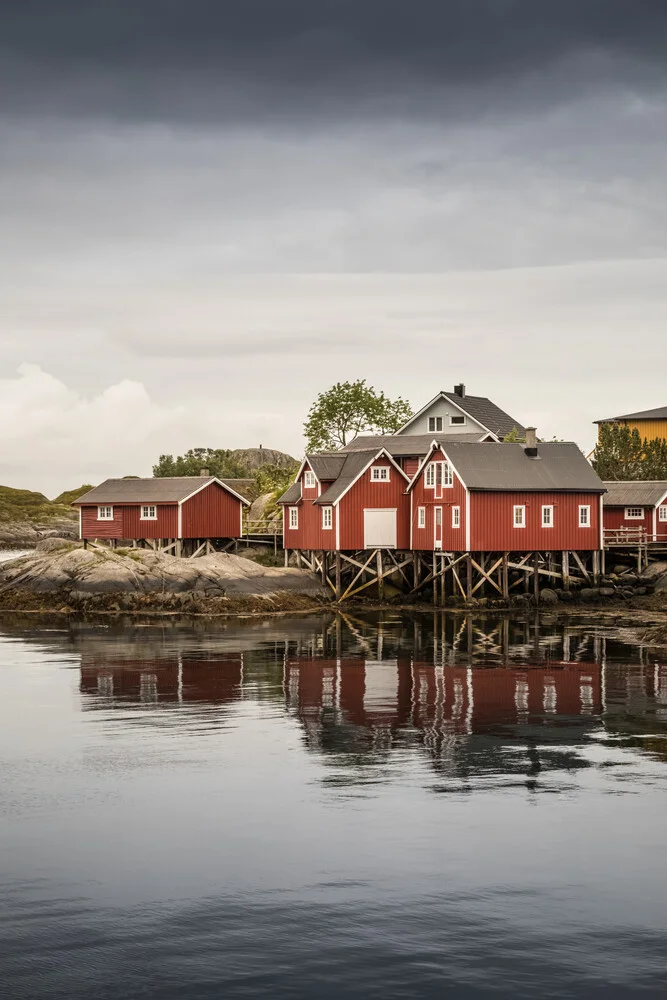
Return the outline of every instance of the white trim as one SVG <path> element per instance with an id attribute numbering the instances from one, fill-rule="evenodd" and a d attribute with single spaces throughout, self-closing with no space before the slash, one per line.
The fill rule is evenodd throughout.
<path id="1" fill-rule="evenodd" d="M 288 508 L 289 512 L 289 522 L 288 526 L 289 530 L 298 530 L 299 526 L 299 510 L 298 506 L 291 506 Z M 293 519 L 293 514 L 297 515 L 295 516 L 296 523 L 294 524 L 292 523 Z"/>
<path id="2" fill-rule="evenodd" d="M 434 513 L 433 524 L 433 547 L 434 551 L 437 549 L 442 550 L 443 545 L 444 531 L 443 506 L 439 505 L 435 505 L 433 508 Z M 437 519 L 438 511 L 440 515 L 440 531 L 441 537 L 438 541 L 436 537 Z"/>
<path id="3" fill-rule="evenodd" d="M 600 550 L 604 550 L 604 515 L 603 494 L 600 494 L 599 499 L 599 546 Z M 602 672 L 604 676 L 604 670 Z"/>
<path id="4" fill-rule="evenodd" d="M 591 519 L 590 515 L 591 511 L 591 505 L 578 505 L 578 528 L 591 528 Z M 587 510 L 587 523 L 582 523 L 581 514 L 583 509 Z"/>
<path id="5" fill-rule="evenodd" d="M 465 487 L 466 497 L 466 551 L 470 551 L 471 535 L 470 512 L 470 492 L 467 487 Z"/>
<path id="6" fill-rule="evenodd" d="M 82 507 L 80 504 L 79 508 L 79 512 L 78 510 L 79 516 L 78 520 L 79 522 L 79 540 L 82 540 Z"/>
<path id="7" fill-rule="evenodd" d="M 312 470 L 312 468 L 307 468 L 309 469 L 304 470 L 303 477 L 303 481 L 304 489 L 316 489 L 318 482 L 317 478 L 315 474 Z M 312 477 L 312 482 L 307 481 L 307 477 Z"/>
<path id="8" fill-rule="evenodd" d="M 418 419 L 425 414 L 427 410 L 437 402 L 445 400 L 453 405 L 478 426 L 489 433 L 494 433 L 480 421 L 475 418 L 462 406 L 452 399 L 441 390 L 436 396 L 402 426 L 396 433 L 400 434 L 404 433 L 407 428 Z M 428 430 L 427 433 L 432 433 Z"/>
<path id="9" fill-rule="evenodd" d="M 143 503 L 139 505 L 140 507 L 140 521 L 158 521 L 158 504 L 154 503 Z M 152 509 L 155 511 L 154 515 L 144 515 L 144 511 Z"/>
<path id="10" fill-rule="evenodd" d="M 322 513 L 321 524 L 322 530 L 332 530 L 333 524 L 333 505 L 327 505 L 321 507 Z M 330 524 L 325 524 L 325 516 L 328 512 Z"/>
<path id="11" fill-rule="evenodd" d="M 422 530 L 426 528 L 426 506 L 420 504 L 417 509 L 417 529 Z"/>
<path id="12" fill-rule="evenodd" d="M 182 538 L 182 507 L 179 503 L 178 508 L 178 519 L 177 530 L 179 539 Z"/>
<path id="13" fill-rule="evenodd" d="M 466 485 L 446 451 L 446 444 L 439 442 L 434 439 L 428 452 L 420 464 L 414 476 L 409 482 L 406 492 L 412 489 L 416 482 L 428 463 L 434 450 L 440 450 L 448 463 L 453 473 L 458 479 L 461 484 L 467 489 Z"/>
<path id="14" fill-rule="evenodd" d="M 179 505 L 186 502 L 203 490 L 209 487 L 212 483 L 216 483 L 230 494 L 247 506 L 250 506 L 250 501 L 243 497 L 217 477 L 212 477 L 205 483 L 196 489 L 185 497 L 178 501 Z M 174 501 L 169 501 L 170 503 Z"/>
<path id="15" fill-rule="evenodd" d="M 468 415 L 463 413 L 463 420 L 454 422 L 455 418 L 458 418 L 459 415 L 453 414 L 449 414 L 449 420 L 448 425 L 451 427 L 456 427 L 467 426 L 467 421 Z"/>
<path id="16" fill-rule="evenodd" d="M 459 530 L 461 526 L 461 509 L 459 505 L 452 505 L 451 510 L 452 517 L 451 520 L 451 529 Z M 456 512 L 457 517 L 454 516 Z M 456 520 L 459 523 L 455 523 Z"/>
<path id="17" fill-rule="evenodd" d="M 373 465 L 370 470 L 370 481 L 378 483 L 386 483 L 390 482 L 390 466 L 383 466 Z M 386 472 L 387 474 L 386 478 L 374 475 L 377 472 Z"/>
<path id="18" fill-rule="evenodd" d="M 414 517 L 413 508 L 413 495 L 414 494 L 410 493 L 410 533 L 409 538 L 410 550 L 414 549 L 413 548 L 413 515 Z"/>
<path id="19" fill-rule="evenodd" d="M 114 521 L 114 509 L 113 505 L 107 504 L 99 504 L 97 507 L 97 521 Z M 103 510 L 106 511 L 110 511 L 110 515 L 108 516 L 105 514 L 103 517 L 100 512 Z"/>
<path id="20" fill-rule="evenodd" d="M 659 505 L 661 506 L 654 508 L 657 515 L 657 523 L 663 523 L 667 522 L 667 506 L 663 505 Z M 663 514 L 663 511 L 665 516 L 659 516 Z"/>
<path id="21" fill-rule="evenodd" d="M 239 538 L 243 538 L 243 505 L 239 506 L 240 523 Z M 180 516 L 181 512 L 179 507 L 179 530 L 180 528 Z"/>
<path id="22" fill-rule="evenodd" d="M 439 416 L 427 417 L 429 425 L 426 433 L 443 433 L 444 429 L 444 416 Z M 431 421 L 433 421 L 435 425 L 432 429 L 430 426 Z M 439 420 L 441 425 L 438 429 L 437 424 Z"/>
<path id="23" fill-rule="evenodd" d="M 409 483 L 410 481 L 407 475 L 385 448 L 381 448 L 379 452 L 372 458 L 368 462 L 364 467 L 350 483 L 336 500 L 332 501 L 332 506 L 337 506 L 347 493 L 380 457 L 385 457 L 403 478 Z"/>
<path id="24" fill-rule="evenodd" d="M 518 505 L 513 505 L 513 528 L 518 529 L 525 529 L 526 525 L 526 504 L 520 504 Z M 521 511 L 521 524 L 517 523 L 517 511 Z"/>
<path id="25" fill-rule="evenodd" d="M 336 542 L 336 550 L 340 550 L 340 512 L 337 508 L 334 512 L 335 520 Z"/>
<path id="26" fill-rule="evenodd" d="M 645 516 L 645 506 L 626 506 L 624 509 L 624 520 L 644 520 Z M 634 514 L 628 513 L 631 511 L 641 511 L 640 515 L 635 513 Z"/>
<path id="27" fill-rule="evenodd" d="M 542 517 L 541 526 L 543 528 L 554 528 L 554 509 L 555 509 L 553 504 L 541 505 L 541 513 Z M 549 523 L 545 523 L 545 511 L 550 511 L 549 518 L 550 518 Z"/>

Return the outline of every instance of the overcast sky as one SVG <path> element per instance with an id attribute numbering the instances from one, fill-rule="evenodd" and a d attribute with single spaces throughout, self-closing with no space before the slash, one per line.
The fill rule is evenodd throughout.
<path id="1" fill-rule="evenodd" d="M 311 401 L 335 380 L 361 378 L 420 407 L 439 390 L 463 380 L 471 394 L 487 395 L 523 423 L 591 447 L 594 418 L 667 404 L 667 206 L 667 2 L 660 0 L 134 0 L 0 0 L 0 483 L 56 492 L 113 475 L 148 474 L 157 455 L 194 446 L 231 447 L 262 445 L 301 454 L 301 427 Z"/>

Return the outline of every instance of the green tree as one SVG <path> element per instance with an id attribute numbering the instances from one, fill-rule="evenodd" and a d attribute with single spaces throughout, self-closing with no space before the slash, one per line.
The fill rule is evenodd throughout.
<path id="1" fill-rule="evenodd" d="M 182 456 L 161 455 L 158 462 L 153 468 L 153 476 L 161 477 L 199 476 L 202 470 L 206 469 L 210 475 L 222 478 L 244 478 L 249 475 L 248 470 L 234 459 L 231 451 L 225 449 L 195 448 L 189 450 Z"/>
<path id="2" fill-rule="evenodd" d="M 593 466 L 601 479 L 609 481 L 638 480 L 654 480 L 667 479 L 667 439 L 642 440 L 637 429 L 631 429 L 627 424 L 613 423 L 599 424 L 599 437 L 592 461 Z"/>
<path id="3" fill-rule="evenodd" d="M 393 434 L 411 417 L 413 412 L 409 403 L 400 397 L 392 401 L 382 393 L 367 385 L 365 379 L 352 382 L 337 383 L 325 392 L 321 393 L 311 407 L 304 428 L 308 451 L 338 450 L 360 433 Z"/>

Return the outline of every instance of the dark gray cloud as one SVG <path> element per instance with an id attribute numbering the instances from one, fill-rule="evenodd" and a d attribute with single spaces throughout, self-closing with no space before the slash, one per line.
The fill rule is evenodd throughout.
<path id="1" fill-rule="evenodd" d="M 163 117 L 234 115 L 337 107 L 342 103 L 350 115 L 371 103 L 373 110 L 401 110 L 418 94 L 424 110 L 446 113 L 444 88 L 487 88 L 482 105 L 502 99 L 502 83 L 511 84 L 564 61 L 576 61 L 577 73 L 567 72 L 549 88 L 532 87 L 524 99 L 545 100 L 553 92 L 601 76 L 641 78 L 645 86 L 666 71 L 667 5 L 663 0 L 389 0 L 45 0 L 1 0 L 0 5 L 0 50 L 4 57 L 0 107 L 21 109 L 29 106 Z M 429 107 L 428 92 L 435 98 L 435 107 Z"/>

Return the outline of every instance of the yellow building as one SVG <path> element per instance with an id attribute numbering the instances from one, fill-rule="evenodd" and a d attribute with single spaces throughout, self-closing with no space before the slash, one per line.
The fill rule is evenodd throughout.
<path id="1" fill-rule="evenodd" d="M 636 428 L 641 438 L 649 440 L 658 438 L 667 439 L 667 406 L 594 421 L 597 425 L 612 423 L 626 424 L 632 430 Z"/>

